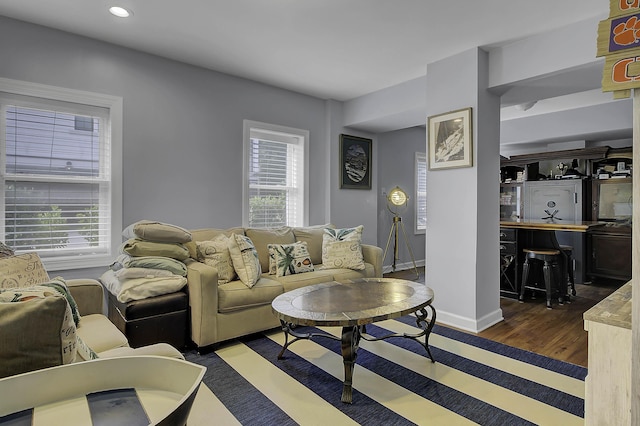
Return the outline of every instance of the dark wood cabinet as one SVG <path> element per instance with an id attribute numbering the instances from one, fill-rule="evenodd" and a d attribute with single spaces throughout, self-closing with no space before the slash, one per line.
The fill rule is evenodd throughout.
<path id="1" fill-rule="evenodd" d="M 500 279 L 500 285 L 501 295 L 514 298 L 518 296 L 520 287 L 522 267 L 521 268 L 522 257 L 519 252 L 521 251 L 518 242 L 518 233 L 516 229 L 500 228 L 500 268 L 501 272 Z"/>
<path id="2" fill-rule="evenodd" d="M 621 227 L 616 229 L 608 227 L 597 229 L 589 233 L 587 238 L 588 252 L 591 256 L 587 264 L 588 268 L 587 273 L 592 279 L 610 279 L 626 281 L 631 280 L 632 268 L 632 261 L 631 257 L 632 249 L 631 226 Z"/>
<path id="3" fill-rule="evenodd" d="M 595 229 L 587 235 L 587 274 L 590 279 L 610 279 L 626 281 L 631 280 L 632 234 L 631 216 L 632 212 L 632 178 L 593 179 L 592 186 L 591 220 L 600 221 L 607 221 L 606 225 Z"/>

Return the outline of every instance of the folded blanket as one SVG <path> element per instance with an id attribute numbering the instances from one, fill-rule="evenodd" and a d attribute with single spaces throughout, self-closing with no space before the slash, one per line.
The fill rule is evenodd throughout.
<path id="1" fill-rule="evenodd" d="M 130 268 L 126 267 L 115 271 L 115 275 L 119 280 L 137 278 L 142 278 L 165 277 L 175 275 L 172 271 L 165 270 L 161 269 L 145 268 L 136 267 Z"/>
<path id="2" fill-rule="evenodd" d="M 115 271 L 109 270 L 100 276 L 100 280 L 104 285 L 106 289 L 116 297 L 119 302 L 124 303 L 134 300 L 139 300 L 160 295 L 172 293 L 180 290 L 186 285 L 187 281 L 185 277 L 174 275 L 165 277 L 135 278 L 119 280 L 115 275 Z"/>
<path id="3" fill-rule="evenodd" d="M 182 276 L 187 276 L 187 270 L 186 265 L 182 262 L 171 258 L 159 256 L 144 256 L 136 257 L 125 254 L 121 254 L 116 259 L 114 263 L 109 267 L 113 272 L 123 268 L 132 268 L 137 267 L 142 268 L 161 269 L 170 271 L 174 274 Z"/>

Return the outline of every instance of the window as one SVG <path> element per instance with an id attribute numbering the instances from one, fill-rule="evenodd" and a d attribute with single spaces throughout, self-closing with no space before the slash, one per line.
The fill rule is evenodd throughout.
<path id="1" fill-rule="evenodd" d="M 427 172 L 426 153 L 416 152 L 415 155 L 415 186 L 416 190 L 415 199 L 416 200 L 415 205 L 415 234 L 426 233 L 426 176 Z"/>
<path id="2" fill-rule="evenodd" d="M 308 131 L 244 120 L 244 169 L 243 223 L 247 226 L 259 228 L 286 226 L 304 226 L 308 220 L 308 209 L 306 168 L 307 162 Z"/>
<path id="3" fill-rule="evenodd" d="M 114 165 L 115 153 L 121 153 L 121 98 L 0 79 L 0 129 L 2 193 L 0 204 L 4 217 L 4 226 L 1 231 L 3 241 L 17 252 L 37 251 L 49 270 L 102 266 L 113 260 L 122 226 L 120 160 Z"/>

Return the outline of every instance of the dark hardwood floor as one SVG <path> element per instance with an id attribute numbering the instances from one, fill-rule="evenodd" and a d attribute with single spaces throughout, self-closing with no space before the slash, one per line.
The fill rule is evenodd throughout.
<path id="1" fill-rule="evenodd" d="M 529 298 L 522 304 L 516 299 L 501 297 L 500 302 L 504 320 L 497 324 L 477 334 L 482 337 L 550 357 L 578 365 L 587 367 L 588 333 L 584 330 L 582 314 L 618 288 L 623 283 L 604 283 L 602 284 L 576 284 L 576 295 L 571 302 L 560 306 L 555 301 L 551 310 L 546 308 L 543 292 L 534 301 Z M 383 276 L 425 282 L 424 268 L 417 268 L 421 278 L 416 279 L 416 274 L 414 270 L 404 270 L 384 274 Z"/>

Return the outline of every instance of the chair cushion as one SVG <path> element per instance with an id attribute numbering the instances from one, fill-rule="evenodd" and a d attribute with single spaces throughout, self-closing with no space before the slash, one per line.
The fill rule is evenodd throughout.
<path id="1" fill-rule="evenodd" d="M 123 347 L 129 347 L 128 342 L 126 338 L 110 320 L 105 316 L 101 314 L 93 314 L 83 316 L 79 326 L 76 331 L 83 341 L 101 357 L 101 352 L 114 348 Z"/>

